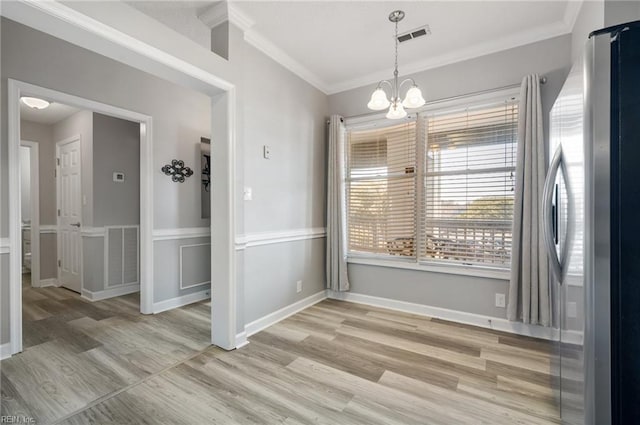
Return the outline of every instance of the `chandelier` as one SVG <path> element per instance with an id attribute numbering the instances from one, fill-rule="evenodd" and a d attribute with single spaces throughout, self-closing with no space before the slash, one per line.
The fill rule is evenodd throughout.
<path id="1" fill-rule="evenodd" d="M 389 20 L 395 24 L 395 62 L 394 77 L 392 81 L 384 80 L 380 82 L 375 90 L 372 94 L 369 102 L 367 105 L 369 109 L 376 110 L 382 110 L 389 108 L 386 118 L 391 119 L 399 119 L 404 118 L 407 114 L 404 108 L 417 108 L 423 106 L 425 102 L 421 91 L 412 78 L 407 78 L 398 85 L 398 22 L 404 18 L 405 14 L 402 10 L 395 10 L 389 16 Z M 412 84 L 402 101 L 400 97 L 400 91 L 403 85 L 409 82 Z M 387 94 L 383 88 L 383 84 L 387 84 L 391 91 L 390 101 Z"/>

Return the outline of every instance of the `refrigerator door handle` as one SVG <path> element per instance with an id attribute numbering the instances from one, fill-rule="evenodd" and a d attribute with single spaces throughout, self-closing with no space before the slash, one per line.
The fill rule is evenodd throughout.
<path id="1" fill-rule="evenodd" d="M 555 245 L 553 225 L 553 207 L 552 202 L 556 178 L 559 170 L 561 169 L 568 195 L 569 194 L 567 170 L 564 165 L 563 154 L 561 145 L 559 145 L 552 159 L 545 181 L 543 190 L 542 209 L 543 227 L 542 231 L 544 241 L 551 264 L 551 269 L 554 276 L 561 285 L 564 277 L 564 268 L 562 262 L 567 258 L 569 241 L 565 240 L 561 256 L 559 258 Z M 569 204 L 567 206 L 568 211 L 571 211 Z M 570 229 L 567 229 L 568 234 Z"/>

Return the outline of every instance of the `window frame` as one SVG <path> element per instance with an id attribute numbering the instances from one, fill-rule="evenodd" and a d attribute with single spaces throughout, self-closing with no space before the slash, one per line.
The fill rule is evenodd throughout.
<path id="1" fill-rule="evenodd" d="M 387 127 L 408 122 L 415 121 L 418 132 L 423 130 L 419 127 L 426 121 L 419 118 L 435 113 L 441 114 L 452 113 L 463 110 L 469 107 L 480 107 L 502 101 L 519 101 L 520 89 L 519 85 L 496 90 L 491 90 L 429 102 L 423 107 L 408 114 L 405 119 L 390 122 L 383 114 L 379 113 L 345 119 L 345 137 L 343 137 L 345 158 L 344 162 L 345 178 L 343 182 L 345 199 L 348 203 L 348 181 L 346 175 L 348 168 L 346 152 L 348 140 L 347 133 L 351 131 L 361 131 Z M 431 272 L 500 279 L 510 279 L 510 265 L 506 268 L 488 266 L 476 264 L 444 263 L 434 262 L 422 258 L 419 251 L 420 243 L 419 239 L 414 241 L 416 257 L 405 257 L 354 251 L 349 250 L 349 231 L 348 214 L 345 214 L 345 224 L 347 243 L 347 262 L 351 264 L 365 265 Z M 419 160 L 426 152 L 426 143 L 417 143 L 416 150 L 416 217 L 418 217 L 416 225 L 416 236 L 420 234 L 420 225 L 421 204 L 424 198 L 424 188 L 422 183 L 425 173 L 423 161 Z"/>

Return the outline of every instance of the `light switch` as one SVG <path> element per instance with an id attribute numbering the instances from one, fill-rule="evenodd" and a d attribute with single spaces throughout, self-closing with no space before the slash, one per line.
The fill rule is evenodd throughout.
<path id="1" fill-rule="evenodd" d="M 270 147 L 268 145 L 264 145 L 263 148 L 263 155 L 264 159 L 270 159 Z"/>
<path id="2" fill-rule="evenodd" d="M 120 172 L 114 172 L 113 175 L 113 181 L 115 182 L 122 183 L 125 181 L 125 177 L 124 173 Z"/>
<path id="3" fill-rule="evenodd" d="M 245 201 L 249 201 L 252 200 L 252 188 L 250 187 L 245 187 L 244 190 L 244 199 Z"/>

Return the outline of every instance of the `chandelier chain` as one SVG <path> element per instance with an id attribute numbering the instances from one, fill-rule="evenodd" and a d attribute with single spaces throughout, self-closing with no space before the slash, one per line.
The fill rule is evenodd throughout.
<path id="1" fill-rule="evenodd" d="M 397 83 L 398 85 L 398 20 L 396 20 L 395 23 L 395 52 L 394 75 L 394 83 L 395 93 L 393 93 L 393 97 L 397 98 L 399 97 L 398 88 Z"/>

